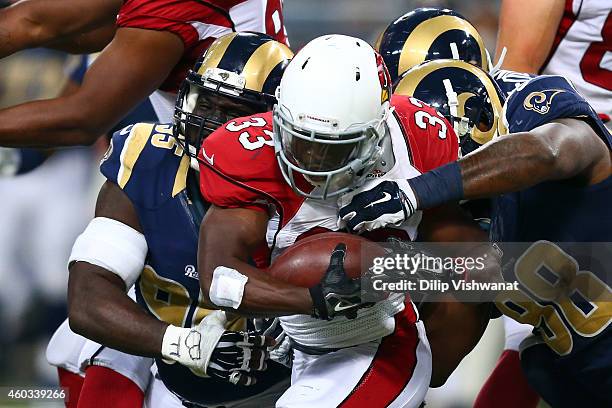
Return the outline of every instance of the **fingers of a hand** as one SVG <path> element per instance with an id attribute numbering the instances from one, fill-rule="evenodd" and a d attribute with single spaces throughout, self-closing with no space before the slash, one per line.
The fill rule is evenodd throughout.
<path id="1" fill-rule="evenodd" d="M 250 359 L 248 362 L 248 369 L 258 371 L 262 371 L 266 370 L 267 366 L 266 362 L 269 357 L 269 353 L 263 349 L 255 349 L 251 354 Z"/>
<path id="2" fill-rule="evenodd" d="M 233 371 L 229 376 L 228 381 L 233 384 L 238 385 L 249 386 L 253 385 L 257 382 L 256 378 L 244 372 L 240 371 Z"/>
<path id="3" fill-rule="evenodd" d="M 346 244 L 342 243 L 338 243 L 332 252 L 330 257 L 330 261 L 328 271 L 333 268 L 342 267 L 346 253 Z"/>
<path id="4" fill-rule="evenodd" d="M 243 347 L 267 347 L 274 346 L 276 343 L 273 337 L 264 335 L 256 334 L 252 332 L 247 332 L 241 341 L 237 342 L 236 341 L 236 345 Z"/>

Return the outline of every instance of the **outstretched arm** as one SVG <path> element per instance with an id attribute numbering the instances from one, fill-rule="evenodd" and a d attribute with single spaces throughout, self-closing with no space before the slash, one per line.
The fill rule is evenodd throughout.
<path id="1" fill-rule="evenodd" d="M 45 46 L 53 42 L 64 41 L 71 37 L 90 31 L 103 25 L 114 24 L 117 14 L 123 3 L 122 0 L 28 0 L 19 2 L 0 11 L 0 58 L 24 49 Z"/>
<path id="2" fill-rule="evenodd" d="M 340 209 L 339 216 L 350 230 L 368 230 L 403 221 L 417 210 L 430 209 L 446 203 L 457 202 L 463 199 L 485 198 L 525 189 L 545 181 L 574 179 L 585 184 L 596 184 L 612 174 L 612 162 L 610 150 L 587 123 L 578 119 L 560 119 L 526 132 L 503 136 L 457 161 L 438 168 L 411 179 L 382 183 L 370 190 L 356 195 L 349 204 Z M 384 193 L 390 194 L 395 199 L 383 206 L 368 205 Z"/>
<path id="3" fill-rule="evenodd" d="M 612 164 L 610 151 L 603 141 L 587 123 L 578 119 L 559 119 L 550 123 L 542 125 L 530 131 L 503 136 L 473 152 L 457 162 L 446 165 L 408 181 L 412 191 L 409 195 L 419 209 L 431 208 L 446 202 L 491 197 L 501 194 L 525 189 L 546 181 L 574 179 L 585 184 L 596 184 L 611 175 Z"/>
<path id="4" fill-rule="evenodd" d="M 575 119 L 560 119 L 560 120 L 541 126 L 529 132 L 505 136 L 465 157 L 459 161 L 465 199 L 488 197 L 503 193 L 521 190 L 546 181 L 567 179 L 579 176 L 587 184 L 594 184 L 610 176 L 610 151 L 589 125 L 583 121 Z"/>
<path id="5" fill-rule="evenodd" d="M 112 19 L 101 26 L 86 32 L 55 40 L 45 44 L 45 47 L 62 51 L 72 54 L 88 54 L 98 52 L 104 49 L 112 40 L 115 34 L 117 28 L 115 19 Z"/>
<path id="6" fill-rule="evenodd" d="M 249 278 L 248 279 L 240 305 L 237 310 L 245 314 L 266 315 L 311 314 L 312 303 L 308 289 L 296 287 L 271 279 L 265 271 L 248 264 L 249 255 L 265 244 L 265 235 L 269 217 L 265 212 L 248 209 L 225 209 L 212 205 L 200 227 L 200 238 L 198 252 L 198 267 L 202 292 L 208 302 L 217 307 L 211 300 L 210 291 L 215 270 L 221 265 Z M 232 307 L 219 307 L 226 309 L 232 311 Z"/>
<path id="7" fill-rule="evenodd" d="M 62 146 L 91 144 L 101 135 L 105 133 L 138 103 L 157 89 L 178 62 L 183 52 L 183 43 L 179 37 L 169 32 L 129 28 L 120 28 L 113 39 L 88 70 L 82 85 L 77 92 L 67 96 L 46 100 L 31 102 L 0 110 L 0 146 L 17 147 L 39 147 Z"/>

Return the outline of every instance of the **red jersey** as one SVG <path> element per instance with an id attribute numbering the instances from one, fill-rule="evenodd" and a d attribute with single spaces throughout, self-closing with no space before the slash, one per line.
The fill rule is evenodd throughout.
<path id="1" fill-rule="evenodd" d="M 233 31 L 252 31 L 266 33 L 279 41 L 288 45 L 283 19 L 282 0 L 126 0 L 120 10 L 117 19 L 117 27 L 128 27 L 172 32 L 182 39 L 184 46 L 184 52 L 181 59 L 160 87 L 161 90 L 176 93 L 188 70 L 192 68 L 200 55 L 216 38 Z"/>
<path id="2" fill-rule="evenodd" d="M 204 199 L 217 206 L 229 208 L 248 208 L 267 211 L 270 215 L 266 237 L 273 258 L 301 237 L 314 232 L 337 231 L 337 213 L 343 197 L 324 200 L 309 199 L 296 194 L 286 182 L 278 166 L 272 139 L 272 114 L 268 112 L 234 120 L 219 128 L 206 138 L 200 151 L 200 186 Z M 381 164 L 360 189 L 371 188 L 372 184 L 382 179 L 394 180 L 410 178 L 458 158 L 458 139 L 449 123 L 432 108 L 413 98 L 394 96 L 391 101 L 395 110 L 387 119 L 390 140 L 385 153 L 387 169 Z M 356 319 L 337 319 L 325 321 L 302 315 L 280 317 L 281 324 L 288 336 L 298 343 L 308 347 L 341 348 L 376 340 L 388 335 L 394 331 L 394 316 L 404 309 L 406 300 L 403 295 L 393 295 L 369 308 L 359 310 Z M 393 234 L 402 233 L 414 240 L 421 217 L 420 211 L 400 225 Z"/>
<path id="3" fill-rule="evenodd" d="M 200 189 L 205 200 L 220 207 L 231 208 L 249 208 L 274 213 L 268 242 L 271 248 L 275 235 L 277 240 L 276 246 L 283 248 L 292 244 L 298 236 L 314 228 L 337 230 L 336 224 L 338 204 L 337 199 L 319 200 L 308 199 L 295 193 L 283 176 L 276 159 L 272 138 L 272 113 L 268 112 L 234 120 L 221 127 L 206 138 L 200 151 L 200 157 L 205 164 L 200 166 Z M 394 111 L 387 120 L 395 162 L 391 169 L 377 169 L 371 175 L 371 179 L 392 179 L 409 178 L 458 159 L 458 139 L 452 127 L 442 115 L 424 103 L 413 98 L 395 95 L 391 101 Z M 413 239 L 416 232 L 416 225 L 407 229 Z M 376 180 L 369 180 L 363 188 L 367 189 Z M 307 184 L 302 179 L 301 187 Z"/>

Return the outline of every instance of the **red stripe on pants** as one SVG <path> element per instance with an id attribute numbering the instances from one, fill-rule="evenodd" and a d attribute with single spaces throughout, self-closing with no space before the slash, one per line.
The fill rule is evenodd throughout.
<path id="1" fill-rule="evenodd" d="M 408 302 L 404 311 L 395 315 L 395 331 L 390 335 L 383 338 L 372 363 L 350 395 L 339 406 L 343 408 L 361 408 L 382 407 L 386 406 L 396 399 L 398 395 L 402 392 L 412 377 L 417 363 L 416 351 L 419 341 L 418 331 L 415 324 L 416 316 L 412 304 Z"/>

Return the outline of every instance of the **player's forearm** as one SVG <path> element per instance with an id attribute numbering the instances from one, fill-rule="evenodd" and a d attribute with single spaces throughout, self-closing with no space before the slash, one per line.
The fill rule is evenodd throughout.
<path id="1" fill-rule="evenodd" d="M 205 219 L 200 228 L 198 255 L 198 266 L 201 288 L 206 301 L 212 307 L 252 315 L 274 316 L 296 314 L 311 314 L 312 304 L 308 289 L 292 286 L 280 281 L 271 279 L 265 270 L 259 269 L 248 263 L 248 257 L 264 244 L 269 217 L 265 212 L 246 209 L 226 209 L 212 205 L 208 211 Z M 223 288 L 234 287 L 232 293 L 223 292 Z"/>
<path id="2" fill-rule="evenodd" d="M 72 108 L 73 104 L 68 102 L 68 98 L 58 98 L 46 100 L 35 101 L 0 110 L 0 146 L 11 147 L 44 147 L 82 145 L 88 145 L 92 143 L 108 129 L 100 125 L 100 117 L 90 116 L 91 121 L 87 119 L 89 115 L 86 113 L 87 106 Z"/>
<path id="3" fill-rule="evenodd" d="M 468 155 L 458 161 L 434 170 L 409 181 L 414 191 L 418 208 L 423 209 L 432 208 L 444 203 L 468 199 L 489 198 L 505 193 L 513 192 L 525 189 L 545 181 L 570 178 L 578 174 L 588 166 L 594 159 L 592 150 L 587 148 L 568 137 L 556 133 L 562 131 L 559 124 L 547 124 L 535 131 L 504 136 Z"/>
<path id="4" fill-rule="evenodd" d="M 463 181 L 464 199 L 471 199 L 489 197 L 504 193 L 517 191 L 527 188 L 544 181 L 560 176 L 557 167 L 558 156 L 559 152 L 555 151 L 554 146 L 547 145 L 545 141 L 530 133 L 521 133 L 500 139 L 464 158 L 459 161 Z"/>
<path id="5" fill-rule="evenodd" d="M 90 31 L 66 37 L 46 43 L 44 47 L 66 52 L 72 54 L 87 54 L 101 51 L 104 47 L 110 43 L 116 31 L 115 21 L 114 19 L 105 23 L 100 27 Z"/>
<path id="6" fill-rule="evenodd" d="M 121 0 L 30 0 L 21 2 L 0 11 L 0 58 L 21 50 L 44 45 L 50 41 L 88 31 L 116 16 L 122 4 Z"/>
<path id="7" fill-rule="evenodd" d="M 131 354 L 153 357 L 160 357 L 162 341 L 167 324 L 154 318 L 146 313 L 142 308 L 126 295 L 120 278 L 112 275 L 110 280 L 99 275 L 95 270 L 101 268 L 82 262 L 77 262 L 71 268 L 69 284 L 69 319 L 71 328 L 77 333 L 92 340 L 118 350 Z"/>
<path id="8" fill-rule="evenodd" d="M 498 60 L 504 47 L 508 50 L 502 68 L 527 73 L 537 73 L 542 67 L 551 49 L 557 28 L 562 17 L 565 0 L 540 0 L 536 1 L 526 0 L 503 0 L 501 6 L 495 60 Z"/>
<path id="9" fill-rule="evenodd" d="M 214 301 L 215 297 L 214 290 L 211 295 L 211 287 L 215 268 L 208 267 L 201 276 L 201 287 L 207 301 L 213 308 L 236 312 L 236 310 L 244 315 L 255 316 L 278 316 L 296 314 L 311 314 L 313 306 L 308 289 L 289 285 L 279 281 L 270 279 L 265 271 L 254 267 L 239 259 L 231 259 L 227 258 L 218 264 L 234 269 L 248 278 L 239 307 L 235 309 L 231 307 L 223 306 Z"/>

